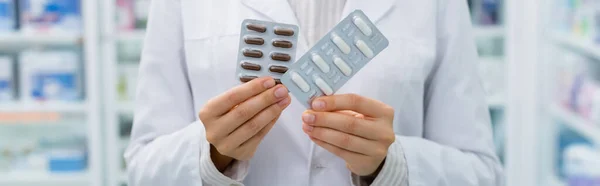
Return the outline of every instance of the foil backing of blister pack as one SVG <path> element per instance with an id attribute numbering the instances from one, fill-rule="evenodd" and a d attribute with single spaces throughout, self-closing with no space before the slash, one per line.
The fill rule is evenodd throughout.
<path id="1" fill-rule="evenodd" d="M 295 59 L 299 31 L 298 26 L 294 25 L 247 19 L 242 22 L 241 26 L 237 64 L 236 71 L 236 77 L 240 82 L 244 83 L 256 78 L 266 76 L 271 76 L 275 79 L 277 83 L 281 83 L 280 78 L 288 70 Z"/>
<path id="2" fill-rule="evenodd" d="M 351 13 L 339 23 L 300 58 L 290 66 L 289 70 L 281 77 L 281 81 L 288 89 L 305 107 L 310 108 L 310 104 L 314 98 L 326 95 L 331 95 L 341 88 L 344 84 L 370 61 L 388 46 L 389 42 L 385 36 L 379 31 L 370 19 L 360 10 L 356 10 Z"/>

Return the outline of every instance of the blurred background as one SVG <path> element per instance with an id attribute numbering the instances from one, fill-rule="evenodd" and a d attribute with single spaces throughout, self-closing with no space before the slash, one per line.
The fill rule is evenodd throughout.
<path id="1" fill-rule="evenodd" d="M 0 0 L 0 186 L 38 185 L 83 186 L 126 186 L 127 178 L 122 154 L 128 143 L 132 123 L 134 90 L 150 0 Z M 478 48 L 480 73 L 487 96 L 498 154 L 506 168 L 507 185 L 576 186 L 600 186 L 600 52 L 600 0 L 469 0 L 475 37 Z"/>

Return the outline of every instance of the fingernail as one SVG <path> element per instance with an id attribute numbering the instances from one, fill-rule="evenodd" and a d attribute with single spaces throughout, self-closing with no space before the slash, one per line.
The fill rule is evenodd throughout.
<path id="1" fill-rule="evenodd" d="M 273 79 L 269 79 L 263 83 L 263 86 L 268 89 L 269 88 L 273 87 L 273 85 L 274 87 L 276 83 L 275 82 Z"/>
<path id="2" fill-rule="evenodd" d="M 277 104 L 282 107 L 288 104 L 291 100 L 290 98 L 286 98 L 286 99 L 279 101 Z"/>
<path id="3" fill-rule="evenodd" d="M 278 88 L 274 91 L 276 92 L 274 93 L 276 98 L 282 98 L 286 96 L 287 96 L 288 92 L 286 88 L 282 86 Z"/>
<path id="4" fill-rule="evenodd" d="M 315 127 L 305 124 L 303 124 L 303 128 L 305 131 L 312 132 L 312 131 L 314 128 Z"/>
<path id="5" fill-rule="evenodd" d="M 324 109 L 325 107 L 325 102 L 320 100 L 316 100 L 312 102 L 312 108 L 315 109 Z"/>
<path id="6" fill-rule="evenodd" d="M 303 113 L 302 118 L 303 121 L 308 124 L 312 124 L 313 123 L 315 119 L 315 115 L 310 113 Z"/>

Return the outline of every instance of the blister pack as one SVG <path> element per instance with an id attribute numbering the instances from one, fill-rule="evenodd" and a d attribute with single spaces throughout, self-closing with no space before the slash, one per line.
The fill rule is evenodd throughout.
<path id="1" fill-rule="evenodd" d="M 258 20 L 247 19 L 242 22 L 240 35 L 239 50 L 236 72 L 236 77 L 240 82 L 244 83 L 256 78 L 266 76 L 272 76 L 278 84 L 281 84 L 280 79 L 283 74 L 288 71 L 289 67 L 295 59 L 298 36 L 298 26 L 294 25 L 285 24 L 262 21 Z"/>
<path id="2" fill-rule="evenodd" d="M 301 58 L 291 65 L 290 70 L 283 75 L 281 81 L 288 89 L 305 107 L 310 108 L 311 101 L 317 97 L 325 95 L 332 95 L 338 90 L 354 75 L 373 58 L 388 46 L 389 42 L 385 36 L 381 33 L 362 11 L 356 10 L 350 14 L 339 23 L 314 46 L 305 54 Z"/>

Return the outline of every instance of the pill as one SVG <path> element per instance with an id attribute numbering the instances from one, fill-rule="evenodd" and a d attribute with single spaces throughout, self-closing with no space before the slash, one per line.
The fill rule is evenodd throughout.
<path id="1" fill-rule="evenodd" d="M 355 44 L 358 49 L 368 58 L 372 58 L 374 54 L 370 47 L 362 40 L 357 40 Z"/>
<path id="2" fill-rule="evenodd" d="M 287 55 L 289 54 L 275 52 L 271 54 L 271 58 L 274 60 L 281 61 L 289 61 L 291 58 L 291 56 Z"/>
<path id="3" fill-rule="evenodd" d="M 282 84 L 281 80 L 279 79 L 274 79 L 277 85 L 278 84 Z"/>
<path id="4" fill-rule="evenodd" d="M 244 49 L 243 54 L 244 56 L 249 57 L 257 58 L 261 58 L 263 55 L 262 51 L 253 49 Z"/>
<path id="5" fill-rule="evenodd" d="M 261 70 L 261 66 L 260 65 L 248 62 L 242 62 L 241 65 L 242 68 L 248 70 L 260 71 Z"/>
<path id="6" fill-rule="evenodd" d="M 245 37 L 244 40 L 246 44 L 259 45 L 263 45 L 264 43 L 264 39 L 259 37 Z"/>
<path id="7" fill-rule="evenodd" d="M 241 76 L 240 79 L 240 81 L 245 83 L 257 78 L 257 76 Z"/>
<path id="8" fill-rule="evenodd" d="M 372 30 L 367 24 L 367 23 L 363 21 L 364 20 L 359 17 L 354 17 L 353 22 L 359 29 L 364 35 L 369 36 L 372 34 Z"/>
<path id="9" fill-rule="evenodd" d="M 325 62 L 321 56 L 317 54 L 313 54 L 311 58 L 312 60 L 319 69 L 324 73 L 328 73 L 330 69 L 328 64 Z"/>
<path id="10" fill-rule="evenodd" d="M 291 78 L 294 83 L 304 92 L 308 92 L 310 90 L 310 86 L 308 84 L 298 73 L 294 72 L 291 74 Z"/>
<path id="11" fill-rule="evenodd" d="M 287 36 L 291 36 L 294 35 L 294 30 L 286 28 L 275 28 L 274 33 L 277 35 Z"/>
<path id="12" fill-rule="evenodd" d="M 325 95 L 332 95 L 333 93 L 333 91 L 331 87 L 322 79 L 318 77 L 315 78 L 315 83 L 319 88 Z"/>
<path id="13" fill-rule="evenodd" d="M 272 42 L 272 45 L 276 47 L 285 48 L 292 48 L 293 45 L 292 42 L 284 40 L 276 40 Z"/>
<path id="14" fill-rule="evenodd" d="M 249 31 L 250 30 L 262 33 L 266 32 L 266 27 L 264 25 L 254 24 L 247 24 L 246 27 Z"/>
<path id="15" fill-rule="evenodd" d="M 284 66 L 273 65 L 269 67 L 269 70 L 272 72 L 283 73 L 287 72 L 288 68 Z"/>
<path id="16" fill-rule="evenodd" d="M 349 54 L 351 49 L 349 45 L 340 37 L 337 34 L 333 33 L 331 38 L 334 44 L 345 54 Z"/>
<path id="17" fill-rule="evenodd" d="M 352 74 L 352 70 L 350 66 L 342 59 L 341 58 L 336 56 L 335 58 L 334 56 L 334 63 L 342 73 L 346 76 L 350 76 Z"/>

